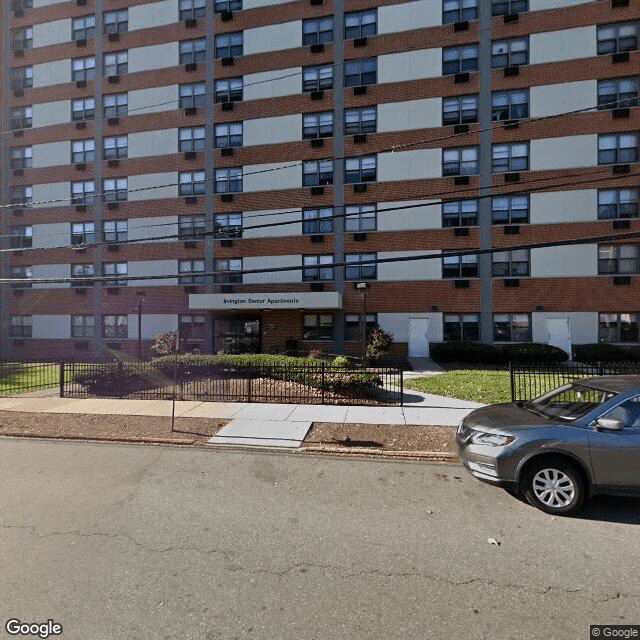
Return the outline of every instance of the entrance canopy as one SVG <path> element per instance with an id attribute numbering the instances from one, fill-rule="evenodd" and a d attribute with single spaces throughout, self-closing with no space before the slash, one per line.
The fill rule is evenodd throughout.
<path id="1" fill-rule="evenodd" d="M 285 292 L 283 293 L 243 293 L 221 294 L 190 294 L 189 299 L 189 309 L 227 310 L 229 311 L 244 310 L 289 309 L 339 309 L 342 305 L 342 295 L 338 292 Z"/>

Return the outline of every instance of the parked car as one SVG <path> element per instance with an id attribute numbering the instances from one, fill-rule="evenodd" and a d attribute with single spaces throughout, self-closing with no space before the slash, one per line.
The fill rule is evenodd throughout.
<path id="1" fill-rule="evenodd" d="M 458 427 L 455 444 L 460 459 L 468 471 L 480 480 L 522 495 L 534 506 L 548 513 L 567 514 L 575 511 L 594 494 L 640 495 L 640 375 L 596 377 L 574 381 L 531 401 L 494 405 L 475 410 L 465 417 Z"/>

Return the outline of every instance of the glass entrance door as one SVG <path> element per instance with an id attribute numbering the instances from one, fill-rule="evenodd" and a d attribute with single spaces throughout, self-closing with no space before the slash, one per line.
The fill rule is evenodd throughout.
<path id="1" fill-rule="evenodd" d="M 214 317 L 213 333 L 214 339 L 214 353 L 221 351 L 232 354 L 253 353 L 261 353 L 261 322 L 260 317 L 245 315 L 228 315 L 230 316 Z"/>

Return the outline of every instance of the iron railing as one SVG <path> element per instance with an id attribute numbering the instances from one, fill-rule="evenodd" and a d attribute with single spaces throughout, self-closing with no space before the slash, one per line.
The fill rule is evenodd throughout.
<path id="1" fill-rule="evenodd" d="M 49 388 L 58 388 L 60 379 L 60 362 L 45 362 L 39 361 L 37 362 L 0 362 L 0 394 L 5 395 L 19 394 Z"/>

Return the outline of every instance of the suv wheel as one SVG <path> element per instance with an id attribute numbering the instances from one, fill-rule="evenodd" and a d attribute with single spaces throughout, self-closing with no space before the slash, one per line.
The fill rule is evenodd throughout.
<path id="1" fill-rule="evenodd" d="M 553 514 L 568 514 L 578 509 L 584 501 L 584 485 L 579 473 L 569 464 L 559 458 L 547 458 L 539 461 L 534 461 L 525 471 L 521 487 L 523 492 L 529 503 L 545 512 Z"/>

